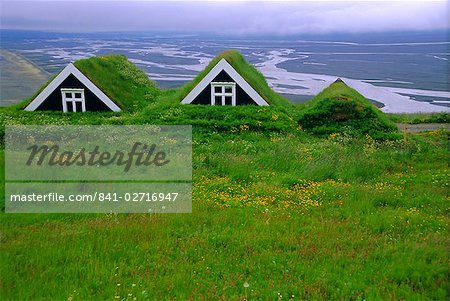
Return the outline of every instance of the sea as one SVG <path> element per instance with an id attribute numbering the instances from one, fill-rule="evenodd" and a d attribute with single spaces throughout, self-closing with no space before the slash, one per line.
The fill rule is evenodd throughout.
<path id="1" fill-rule="evenodd" d="M 364 34 L 338 34 L 279 37 L 254 36 L 250 37 L 219 36 L 210 34 L 192 34 L 168 32 L 150 33 L 144 32 L 110 33 L 55 33 L 30 31 L 0 30 L 0 106 L 10 105 L 32 96 L 45 82 L 69 63 L 83 58 L 111 54 L 124 54 L 163 89 L 177 88 L 194 78 L 210 61 L 216 54 L 229 49 L 237 49 L 264 75 L 272 88 L 293 102 L 305 102 L 339 78 L 375 103 L 382 110 L 389 113 L 450 112 L 450 88 L 449 71 L 450 45 L 448 31 L 416 32 L 399 32 Z"/>

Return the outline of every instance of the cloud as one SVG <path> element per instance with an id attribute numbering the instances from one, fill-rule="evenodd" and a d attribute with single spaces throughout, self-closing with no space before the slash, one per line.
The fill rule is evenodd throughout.
<path id="1" fill-rule="evenodd" d="M 242 35 L 253 34 L 290 35 L 294 34 L 311 33 L 350 32 L 356 33 L 411 30 L 449 29 L 449 9 L 447 1 L 437 2 L 424 1 L 420 2 L 354 2 L 350 1 L 340 2 L 242 2 L 238 1 L 228 2 L 223 1 L 207 2 L 150 2 L 146 1 L 126 2 L 117 1 L 111 2 L 75 1 L 39 2 L 3 1 L 0 5 L 1 28 L 46 30 L 68 32 L 127 31 L 162 31 L 207 32 Z"/>

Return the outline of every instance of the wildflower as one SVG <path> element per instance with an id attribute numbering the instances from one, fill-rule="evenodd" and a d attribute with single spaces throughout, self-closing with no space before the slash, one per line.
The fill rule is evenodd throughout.
<path id="1" fill-rule="evenodd" d="M 244 285 L 245 295 L 245 300 L 248 300 L 247 289 L 249 286 L 248 282 L 244 282 L 243 287 Z"/>
<path id="2" fill-rule="evenodd" d="M 418 213 L 419 211 L 416 207 L 412 207 L 412 208 L 407 209 L 406 213 L 408 214 L 406 215 L 412 215 Z"/>

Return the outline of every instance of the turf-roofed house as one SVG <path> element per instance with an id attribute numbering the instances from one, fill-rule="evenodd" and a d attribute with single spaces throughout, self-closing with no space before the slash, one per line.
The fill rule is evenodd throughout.
<path id="1" fill-rule="evenodd" d="M 25 111 L 50 111 L 73 112 L 106 111 L 120 111 L 124 110 L 131 111 L 141 107 L 141 102 L 150 102 L 154 97 L 158 87 L 149 79 L 145 73 L 121 55 L 112 55 L 110 56 L 94 57 L 77 61 L 68 65 L 58 74 L 42 87 L 25 107 Z"/>
<path id="2" fill-rule="evenodd" d="M 48 110 L 68 112 L 103 111 L 120 111 L 119 106 L 112 100 L 108 96 L 77 68 L 71 62 L 39 93 L 25 109 L 26 111 L 44 110 Z"/>
<path id="3" fill-rule="evenodd" d="M 197 104 L 221 106 L 255 105 L 262 106 L 268 106 L 269 102 L 257 91 L 251 81 L 252 76 L 245 76 L 251 73 L 259 72 L 248 64 L 238 52 L 234 51 L 229 51 L 223 53 L 216 57 L 200 75 L 194 80 L 194 84 L 190 87 L 189 92 L 181 101 L 182 104 Z M 240 65 L 243 68 L 236 68 Z M 263 82 L 265 83 L 264 77 Z"/>

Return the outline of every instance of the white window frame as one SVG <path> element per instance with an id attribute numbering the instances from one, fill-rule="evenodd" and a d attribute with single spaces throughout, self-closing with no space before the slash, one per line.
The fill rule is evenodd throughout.
<path id="1" fill-rule="evenodd" d="M 225 107 L 225 101 L 226 97 L 230 97 L 231 95 L 232 101 L 232 106 L 236 106 L 236 83 L 234 82 L 211 82 L 211 105 L 216 105 L 216 97 L 221 97 L 221 105 Z M 216 87 L 220 87 L 221 92 L 216 92 Z M 225 92 L 227 88 L 231 88 L 231 92 Z"/>
<path id="2" fill-rule="evenodd" d="M 68 112 L 67 103 L 70 102 L 72 103 L 72 111 L 70 112 L 77 112 L 76 109 L 76 104 L 77 102 L 81 102 L 81 111 L 84 112 L 86 111 L 84 89 L 63 88 L 61 89 L 62 97 L 62 103 L 63 111 L 64 113 Z M 81 93 L 81 98 L 75 98 L 75 93 Z M 70 98 L 66 97 L 66 93 L 71 93 L 72 98 L 71 96 Z"/>

